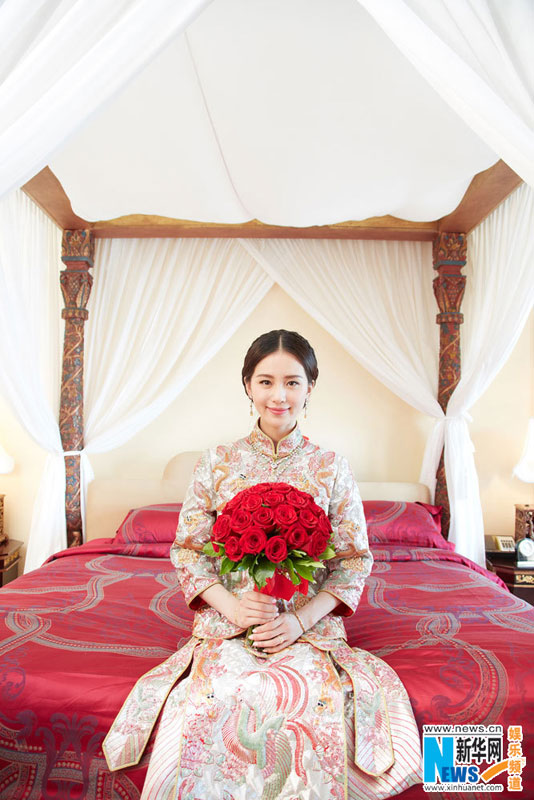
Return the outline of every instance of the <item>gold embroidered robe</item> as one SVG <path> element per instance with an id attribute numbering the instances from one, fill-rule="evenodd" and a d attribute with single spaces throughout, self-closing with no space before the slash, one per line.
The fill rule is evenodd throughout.
<path id="1" fill-rule="evenodd" d="M 257 425 L 246 439 L 205 452 L 197 465 L 184 503 L 171 556 L 187 603 L 196 611 L 191 640 L 168 660 L 143 676 L 132 690 L 106 738 L 103 748 L 111 770 L 138 763 L 163 704 L 142 800 L 261 800 L 338 800 L 391 797 L 421 780 L 419 738 L 407 694 L 392 668 L 368 652 L 348 647 L 342 617 L 354 613 L 372 564 L 361 500 L 347 460 L 320 448 L 303 436 L 298 426 L 275 447 Z M 297 594 L 289 601 L 278 601 L 280 611 L 300 608 L 319 590 L 329 592 L 339 600 L 338 606 L 287 648 L 271 656 L 257 655 L 244 643 L 243 630 L 201 600 L 200 594 L 218 581 L 238 596 L 254 587 L 245 571 L 219 576 L 218 561 L 202 553 L 217 514 L 241 490 L 258 483 L 283 481 L 311 494 L 331 519 L 336 558 L 326 563 L 315 585 L 310 583 L 308 597 Z M 191 664 L 190 675 L 177 682 Z"/>

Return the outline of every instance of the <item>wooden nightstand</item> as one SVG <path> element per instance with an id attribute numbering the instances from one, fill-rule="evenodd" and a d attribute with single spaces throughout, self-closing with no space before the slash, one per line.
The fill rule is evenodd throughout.
<path id="1" fill-rule="evenodd" d="M 503 580 L 514 595 L 519 597 L 534 605 L 534 569 L 530 569 L 516 566 L 515 557 L 504 556 L 501 554 L 488 553 L 494 572 Z"/>
<path id="2" fill-rule="evenodd" d="M 18 566 L 21 559 L 21 549 L 24 542 L 15 540 L 9 540 L 8 542 L 0 546 L 0 587 L 4 586 L 12 580 L 18 577 Z"/>

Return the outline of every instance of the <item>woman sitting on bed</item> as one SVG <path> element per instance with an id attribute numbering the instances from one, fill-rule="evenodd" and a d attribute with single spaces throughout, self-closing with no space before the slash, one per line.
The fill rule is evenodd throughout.
<path id="1" fill-rule="evenodd" d="M 260 418 L 247 438 L 205 452 L 197 465 L 185 499 L 171 556 L 187 603 L 196 611 L 191 640 L 166 662 L 141 678 L 121 710 L 106 740 L 105 751 L 112 770 L 138 761 L 163 703 L 142 799 L 223 800 L 384 798 L 396 795 L 421 780 L 419 738 L 407 694 L 392 668 L 368 652 L 348 648 L 342 617 L 354 614 L 372 564 L 361 500 L 347 460 L 310 442 L 299 430 L 297 419 L 307 403 L 318 376 L 315 354 L 308 341 L 294 331 L 275 330 L 256 338 L 247 352 L 241 376 L 245 389 Z M 203 554 L 217 513 L 241 490 L 262 482 L 285 482 L 311 495 L 330 517 L 336 557 L 326 562 L 316 583 L 311 583 L 307 596 L 298 593 L 286 602 L 259 593 L 245 570 L 219 575 L 219 560 Z M 248 626 L 254 626 L 254 649 L 244 640 Z M 177 683 L 190 664 L 190 673 Z"/>

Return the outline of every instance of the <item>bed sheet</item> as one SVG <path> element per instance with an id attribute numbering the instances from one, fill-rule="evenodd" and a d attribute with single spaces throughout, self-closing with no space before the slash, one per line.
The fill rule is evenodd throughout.
<path id="1" fill-rule="evenodd" d="M 109 540 L 97 540 L 74 550 L 65 551 L 43 567 L 16 580 L 0 592 L 0 800 L 139 800 L 150 749 L 137 767 L 110 774 L 101 751 L 102 740 L 135 679 L 166 658 L 188 639 L 192 615 L 183 602 L 172 566 L 165 554 L 169 545 L 119 545 Z M 526 734 L 522 749 L 527 759 L 522 775 L 522 793 L 504 791 L 500 797 L 534 797 L 534 688 L 532 665 L 534 661 L 534 608 L 512 596 L 498 579 L 450 551 L 385 545 L 373 549 L 375 564 L 356 614 L 346 621 L 349 644 L 375 652 L 396 670 L 409 692 L 418 724 L 485 724 L 522 725 Z M 401 796 L 407 800 L 418 798 L 488 797 L 488 792 L 430 794 L 415 786 Z"/>

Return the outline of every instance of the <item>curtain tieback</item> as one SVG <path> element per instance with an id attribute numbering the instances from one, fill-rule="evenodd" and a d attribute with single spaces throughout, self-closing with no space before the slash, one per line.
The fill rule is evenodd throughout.
<path id="1" fill-rule="evenodd" d="M 436 421 L 445 424 L 456 422 L 463 419 L 467 423 L 471 423 L 473 420 L 472 416 L 466 411 L 464 411 L 457 414 L 445 414 L 440 417 L 435 417 Z"/>

